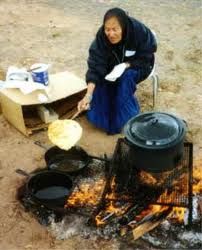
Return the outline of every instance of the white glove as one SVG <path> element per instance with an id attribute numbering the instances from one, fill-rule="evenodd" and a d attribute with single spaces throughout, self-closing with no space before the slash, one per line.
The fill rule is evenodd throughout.
<path id="1" fill-rule="evenodd" d="M 109 81 L 116 81 L 117 78 L 121 76 L 127 67 L 127 64 L 126 63 L 122 63 L 117 65 L 113 68 L 113 69 L 109 74 L 105 76 L 105 79 Z"/>

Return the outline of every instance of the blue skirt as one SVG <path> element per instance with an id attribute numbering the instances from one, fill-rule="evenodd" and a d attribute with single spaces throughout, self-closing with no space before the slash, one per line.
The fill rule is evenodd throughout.
<path id="1" fill-rule="evenodd" d="M 139 113 L 140 109 L 137 99 L 134 94 L 136 90 L 136 84 L 138 80 L 138 72 L 131 69 L 127 69 L 124 73 L 116 82 L 109 83 L 108 81 L 105 81 L 101 84 L 97 84 L 94 91 L 92 100 L 91 105 L 91 109 L 87 113 L 87 117 L 89 121 L 95 125 L 95 126 L 104 130 L 109 134 L 115 134 L 120 133 L 123 127 L 129 119 L 135 116 Z"/>

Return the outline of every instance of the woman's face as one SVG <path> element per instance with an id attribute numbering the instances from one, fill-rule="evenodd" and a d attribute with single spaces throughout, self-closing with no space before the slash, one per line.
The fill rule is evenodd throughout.
<path id="1" fill-rule="evenodd" d="M 110 18 L 105 22 L 104 27 L 104 31 L 107 37 L 111 44 L 115 44 L 121 41 L 122 39 L 122 29 L 119 23 L 117 18 L 116 17 L 112 17 Z"/>

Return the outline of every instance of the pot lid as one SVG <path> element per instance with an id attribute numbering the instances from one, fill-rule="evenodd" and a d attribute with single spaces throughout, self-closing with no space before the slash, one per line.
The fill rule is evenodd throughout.
<path id="1" fill-rule="evenodd" d="M 124 129 L 125 134 L 127 139 L 138 146 L 153 148 L 163 147 L 170 144 L 176 140 L 180 137 L 181 139 L 182 131 L 182 124 L 181 120 L 172 115 L 166 113 L 154 112 L 148 113 L 143 113 L 129 120 Z"/>

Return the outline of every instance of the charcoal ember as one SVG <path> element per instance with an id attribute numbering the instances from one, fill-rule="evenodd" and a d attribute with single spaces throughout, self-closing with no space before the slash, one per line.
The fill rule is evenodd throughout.
<path id="1" fill-rule="evenodd" d="M 139 181 L 144 184 L 149 185 L 151 185 L 152 186 L 157 184 L 157 180 L 152 174 L 145 171 L 140 171 L 139 174 Z"/>

